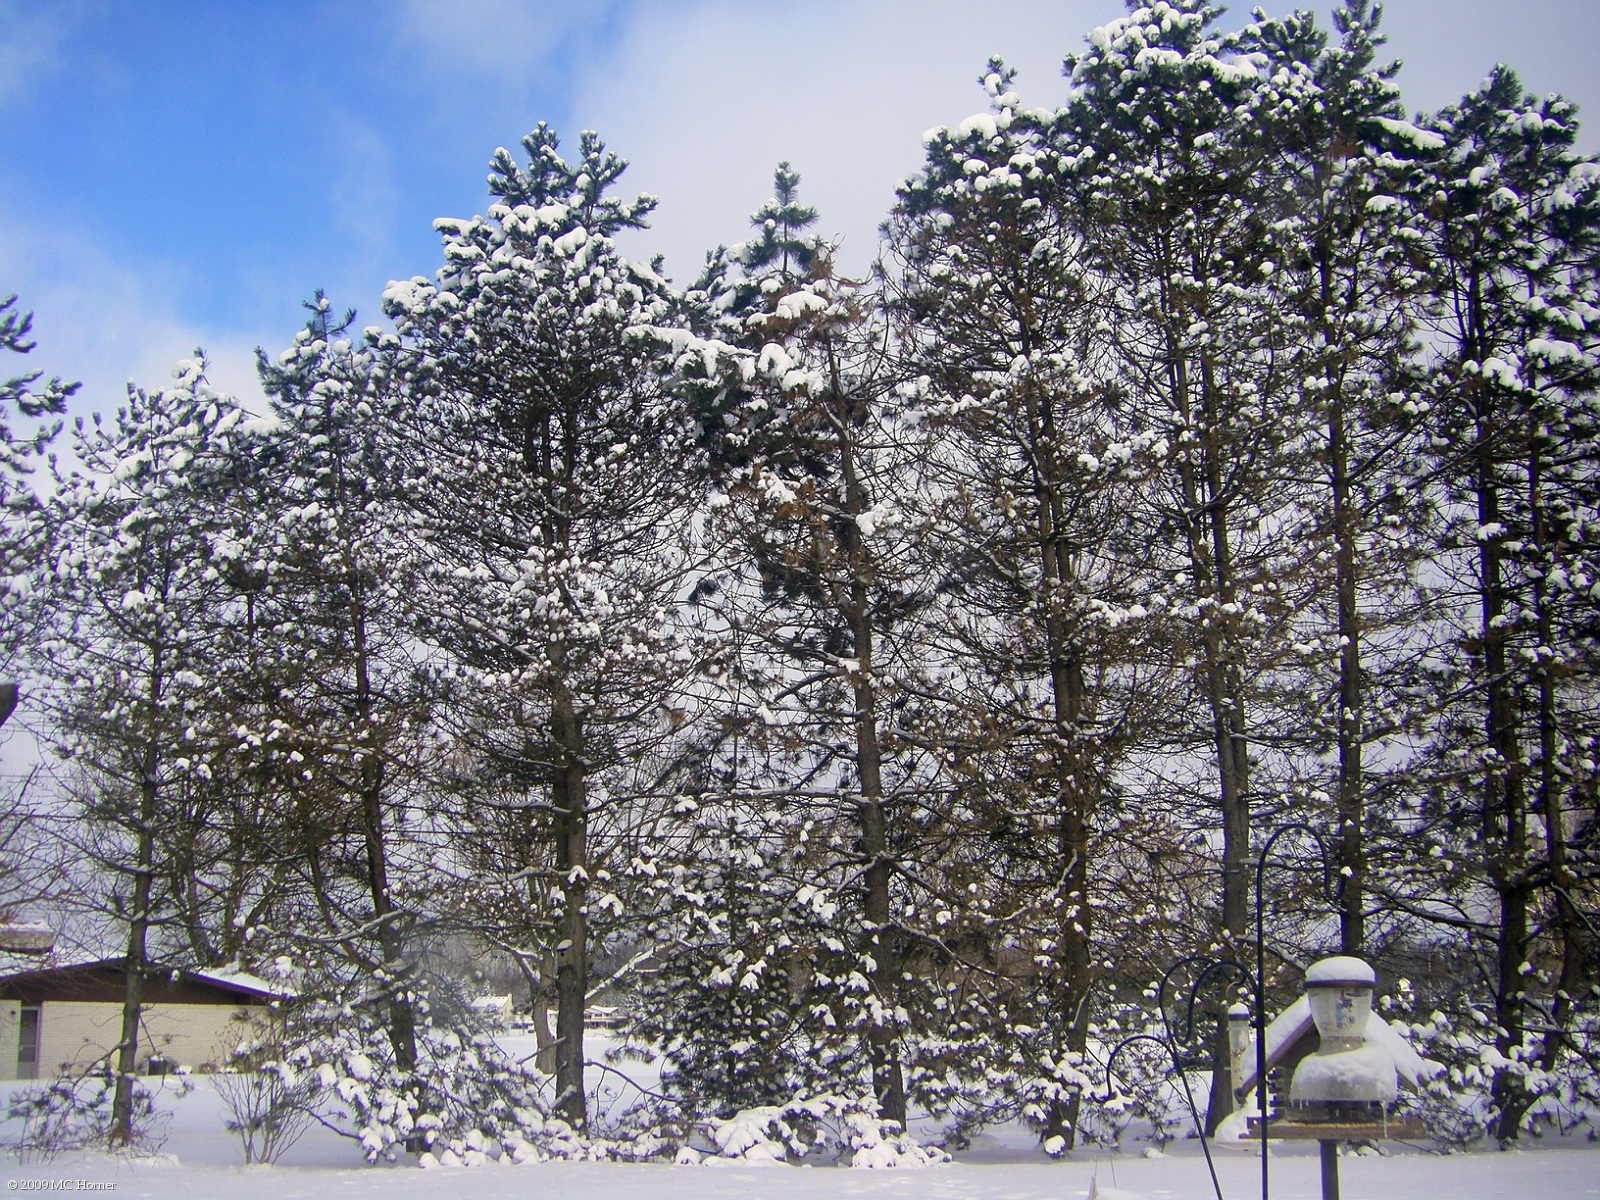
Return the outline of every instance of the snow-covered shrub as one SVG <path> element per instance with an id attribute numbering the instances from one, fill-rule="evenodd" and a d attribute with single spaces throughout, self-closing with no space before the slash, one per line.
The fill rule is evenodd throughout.
<path id="1" fill-rule="evenodd" d="M 820 886 L 811 823 L 787 811 L 768 811 L 732 802 L 686 803 L 675 816 L 684 842 L 696 850 L 659 878 L 661 912 L 651 927 L 660 968 L 641 982 L 628 1027 L 629 1042 L 661 1055 L 663 1090 L 690 1115 L 726 1118 L 741 1111 L 782 1105 L 795 1094 L 847 1090 L 859 1084 L 868 1068 L 852 1018 L 862 999 L 851 978 L 865 979 L 850 948 L 846 907 L 836 889 Z"/>
<path id="2" fill-rule="evenodd" d="M 455 1028 L 436 1022 L 428 993 L 419 984 L 396 1000 L 389 987 L 373 988 L 358 980 L 348 983 L 296 972 L 297 994 L 276 1004 L 270 1032 L 240 1046 L 234 1056 L 239 1075 L 218 1077 L 218 1090 L 230 1107 L 229 1129 L 244 1141 L 247 1160 L 271 1161 L 261 1152 L 271 1144 L 285 1150 L 306 1120 L 317 1120 L 358 1143 L 367 1161 L 397 1161 L 402 1150 L 497 1158 L 504 1154 L 548 1158 L 546 1144 L 572 1134 L 565 1125 L 547 1123 L 543 1076 L 533 1067 L 510 1060 L 464 1005 L 446 1006 L 456 1017 Z M 397 1037 L 391 1027 L 400 1004 L 409 1016 L 414 1038 Z M 404 1063 L 397 1047 L 415 1046 L 415 1063 Z"/>
<path id="3" fill-rule="evenodd" d="M 1548 1076 L 1544 1098 L 1535 1110 L 1535 1117 L 1544 1116 L 1560 1133 L 1567 1134 L 1582 1129 L 1589 1140 L 1600 1140 L 1600 1068 L 1600 1007 L 1600 988 L 1591 988 L 1585 1004 L 1577 1007 L 1567 1023 L 1562 1047 Z"/>
<path id="4" fill-rule="evenodd" d="M 1098 1049 L 1094 1089 L 1083 1092 L 1077 1132 L 1084 1141 L 1120 1150 L 1123 1136 L 1136 1118 L 1148 1124 L 1150 1144 L 1159 1151 L 1165 1147 L 1190 1118 L 1178 1097 L 1170 1054 L 1162 1047 L 1143 1038 L 1118 1045 L 1131 1032 L 1161 1037 L 1160 1024 L 1136 1010 L 1127 1010 L 1120 1021 L 1113 1018 L 1091 1028 L 1092 1050 Z M 1104 1058 L 1115 1052 L 1114 1071 L 1108 1091 L 1103 1070 Z"/>
<path id="5" fill-rule="evenodd" d="M 80 1077 L 64 1077 L 14 1092 L 4 1114 L 5 1146 L 21 1162 L 49 1162 L 65 1152 L 108 1147 L 115 1076 L 103 1063 L 101 1069 Z M 155 1154 L 166 1141 L 169 1115 L 156 1109 L 151 1092 L 136 1083 L 133 1090 L 129 1140 L 120 1148 L 137 1155 Z"/>
<path id="6" fill-rule="evenodd" d="M 1428 1020 L 1400 1027 L 1424 1057 L 1441 1063 L 1446 1069 L 1423 1086 L 1418 1096 L 1402 1099 L 1402 1107 L 1422 1117 L 1429 1137 L 1448 1150 L 1460 1150 L 1483 1140 L 1498 1120 L 1499 1110 L 1492 1098 L 1494 1073 L 1508 1063 L 1495 1047 L 1497 1029 L 1481 1010 L 1470 1007 L 1453 1018 L 1436 1010 Z"/>
<path id="7" fill-rule="evenodd" d="M 1521 1044 L 1502 1051 L 1502 1032 L 1486 1008 L 1468 1002 L 1457 1004 L 1451 1014 L 1435 1010 L 1427 1019 L 1412 1023 L 1394 1022 L 1425 1057 L 1441 1063 L 1446 1069 L 1425 1085 L 1419 1095 L 1402 1097 L 1401 1109 L 1421 1115 L 1430 1137 L 1448 1150 L 1463 1149 L 1483 1141 L 1493 1133 L 1502 1115 L 1495 1091 L 1497 1079 L 1510 1081 L 1522 1108 L 1518 1130 L 1538 1137 L 1551 1128 L 1566 1135 L 1582 1129 L 1591 1140 L 1600 1135 L 1600 1075 L 1593 1065 L 1600 1060 L 1600 1021 L 1593 994 L 1568 1009 L 1558 1042 L 1551 1043 L 1555 1022 L 1549 1018 L 1538 1023 L 1544 1028 L 1526 1035 Z M 1401 994 L 1393 1006 L 1403 1011 L 1412 999 L 1402 980 Z"/>
<path id="8" fill-rule="evenodd" d="M 877 1102 L 869 1097 L 826 1094 L 794 1099 L 783 1105 L 769 1105 L 743 1110 L 728 1119 L 710 1122 L 710 1135 L 720 1157 L 750 1163 L 780 1163 L 801 1161 L 832 1162 L 863 1168 L 923 1166 L 949 1161 L 949 1156 L 941 1149 L 921 1145 L 894 1122 L 879 1118 Z"/>
<path id="9" fill-rule="evenodd" d="M 698 1161 L 699 1155 L 690 1147 L 696 1132 L 696 1125 L 679 1110 L 653 1101 L 630 1108 L 591 1138 L 589 1156 L 617 1161 L 675 1161 L 686 1148 Z"/>
<path id="10" fill-rule="evenodd" d="M 416 1066 L 407 1071 L 397 1063 L 386 1028 L 380 1022 L 351 1013 L 351 1019 L 338 1022 L 322 1037 L 301 1047 L 295 1065 L 315 1078 L 324 1103 L 344 1110 L 349 1135 L 357 1139 L 367 1160 L 395 1159 L 401 1148 L 451 1153 L 464 1161 L 521 1153 L 524 1158 L 554 1154 L 566 1157 L 560 1146 L 573 1135 L 567 1123 L 547 1118 L 541 1092 L 543 1077 L 533 1067 L 511 1061 L 487 1033 L 474 1030 L 419 1029 Z"/>
<path id="11" fill-rule="evenodd" d="M 1016 989 L 1012 994 L 995 997 L 953 986 L 931 1006 L 943 1023 L 939 1029 L 922 1034 L 914 1043 L 908 1086 L 913 1099 L 932 1116 L 949 1119 L 943 1131 L 943 1145 L 959 1149 L 981 1128 L 1017 1119 L 1046 1138 L 1052 1153 L 1065 1152 L 1066 1140 L 1047 1133 L 1052 1110 L 1069 1113 L 1074 1099 L 1092 1091 L 1094 1084 L 1082 1055 L 1063 1046 L 1040 988 Z"/>

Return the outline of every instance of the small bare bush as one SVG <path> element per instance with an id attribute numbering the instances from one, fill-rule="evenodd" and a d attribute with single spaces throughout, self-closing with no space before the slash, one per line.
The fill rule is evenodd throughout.
<path id="1" fill-rule="evenodd" d="M 213 1076 L 213 1083 L 229 1114 L 224 1120 L 225 1127 L 239 1139 L 246 1164 L 273 1163 L 296 1143 L 315 1119 L 316 1081 L 299 1071 L 279 1053 L 283 1047 L 260 1043 L 236 1050 L 231 1065 L 234 1072 Z"/>
<path id="2" fill-rule="evenodd" d="M 107 1067 L 85 1076 L 65 1077 L 16 1092 L 4 1112 L 5 1146 L 21 1162 L 48 1162 L 67 1152 L 110 1147 L 111 1108 L 116 1076 Z M 136 1155 L 155 1154 L 166 1141 L 169 1117 L 156 1109 L 151 1092 L 135 1084 L 130 1139 L 122 1148 Z"/>

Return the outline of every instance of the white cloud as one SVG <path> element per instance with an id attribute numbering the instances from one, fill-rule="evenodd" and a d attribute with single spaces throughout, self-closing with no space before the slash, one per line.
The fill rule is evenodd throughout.
<path id="1" fill-rule="evenodd" d="M 541 63 L 572 36 L 600 24 L 617 5 L 615 0 L 407 0 L 400 6 L 397 33 L 437 69 L 446 74 L 461 71 L 507 76 L 507 83 Z"/>
<path id="2" fill-rule="evenodd" d="M 330 216 L 348 248 L 347 260 L 337 265 L 337 276 L 327 284 L 331 293 L 354 289 L 360 281 L 394 266 L 384 259 L 395 241 L 402 205 L 393 147 L 371 122 L 351 112 L 336 112 L 329 117 L 328 132 L 340 150 L 335 157 L 340 167 L 327 186 Z"/>
<path id="3" fill-rule="evenodd" d="M 1020 70 L 1019 89 L 1029 103 L 1053 104 L 1065 97 L 1060 58 L 1082 45 L 1085 32 L 1124 11 L 1120 0 L 811 0 L 783 5 L 735 0 L 601 0 L 570 4 L 509 0 L 406 0 L 394 16 L 396 32 L 447 92 L 439 111 L 487 103 L 485 90 L 521 88 L 555 57 L 574 73 L 576 123 L 562 131 L 573 147 L 579 124 L 597 129 L 633 165 L 623 186 L 662 197 L 653 230 L 629 240 L 632 253 L 666 252 L 670 272 L 682 283 L 693 277 L 707 248 L 748 237 L 748 216 L 770 193 L 772 167 L 787 158 L 803 176 L 802 197 L 821 210 L 821 232 L 844 237 L 843 264 L 856 273 L 869 264 L 897 182 L 920 166 L 923 129 L 956 121 L 986 105 L 975 81 L 990 54 L 999 53 Z M 210 328 L 180 315 L 206 262 L 182 268 L 128 254 L 95 228 L 0 208 L 0 294 L 15 290 L 35 313 L 38 348 L 25 365 L 85 381 L 79 411 L 115 408 L 130 374 L 147 387 L 165 383 L 172 362 L 205 345 L 218 383 L 259 402 L 252 350 L 258 342 L 275 353 L 299 324 L 279 299 L 323 282 L 338 306 L 354 303 L 373 316 L 369 278 L 409 273 L 408 263 L 389 260 L 402 206 L 404 146 L 377 113 L 334 106 L 327 131 L 343 148 L 341 173 L 324 181 L 344 245 L 313 280 L 285 280 L 286 259 L 263 247 L 251 311 L 220 316 Z M 1600 78 L 1587 65 L 1600 36 L 1600 6 L 1589 0 L 1527 0 L 1513 11 L 1492 0 L 1388 0 L 1389 53 L 1409 60 L 1401 81 L 1412 107 L 1437 107 L 1474 86 L 1497 58 L 1510 60 L 1532 90 L 1562 89 L 1592 112 L 1584 145 L 1600 144 Z M 46 5 L 0 0 L 0 101 L 24 90 L 57 63 L 64 37 L 96 7 L 95 0 Z"/>
<path id="4" fill-rule="evenodd" d="M 178 318 L 166 296 L 180 294 L 174 278 L 145 264 L 136 270 L 76 230 L 21 222 L 9 214 L 0 214 L 0 278 L 5 292 L 19 293 L 19 306 L 33 311 L 36 349 L 24 358 L 10 357 L 0 368 L 7 375 L 35 369 L 84 384 L 71 406 L 74 413 L 111 412 L 123 401 L 129 379 L 148 389 L 167 385 L 173 363 L 202 346 L 210 357 L 212 382 L 258 408 L 264 401 L 254 370 L 254 347 L 259 340 L 270 349 L 283 333 L 204 329 Z"/>
<path id="5" fill-rule="evenodd" d="M 707 248 L 746 237 L 749 215 L 770 193 L 772 169 L 785 158 L 802 174 L 802 198 L 820 209 L 819 231 L 845 238 L 840 260 L 851 271 L 862 271 L 875 255 L 877 225 L 887 216 L 896 184 L 921 163 L 921 133 L 931 125 L 958 121 L 988 103 L 976 82 L 989 56 L 998 52 L 1021 71 L 1020 90 L 1030 104 L 1055 103 L 1065 97 L 1060 61 L 1090 29 L 1122 11 L 1116 0 L 1076 0 L 998 5 L 962 0 L 823 0 L 802 5 L 754 5 L 718 0 L 689 4 L 658 0 L 641 6 L 614 52 L 588 63 L 575 105 L 578 118 L 633 164 L 623 185 L 662 197 L 652 232 L 630 243 L 632 253 L 666 252 L 669 272 L 682 283 L 693 277 Z"/>
<path id="6" fill-rule="evenodd" d="M 955 121 L 986 106 L 975 81 L 990 54 L 999 53 L 1020 70 L 1019 89 L 1029 104 L 1053 104 L 1065 99 L 1060 60 L 1081 46 L 1088 31 L 1125 11 L 1119 0 L 1060 0 L 998 4 L 973 0 L 825 0 L 785 5 L 740 3 L 736 0 L 645 0 L 633 11 L 617 45 L 583 64 L 574 105 L 577 118 L 632 163 L 624 189 L 653 192 L 662 199 L 651 232 L 628 239 L 632 254 L 666 253 L 669 273 L 681 283 L 695 276 L 707 248 L 747 237 L 747 216 L 769 195 L 772 167 L 788 158 L 803 177 L 802 198 L 821 210 L 820 231 L 846 239 L 840 257 L 848 271 L 863 271 L 876 251 L 876 229 L 892 205 L 895 183 L 920 166 L 922 130 Z M 1393 39 L 1385 54 L 1408 60 L 1400 81 L 1411 108 L 1435 108 L 1462 96 L 1498 59 L 1508 59 L 1533 91 L 1561 90 L 1592 114 L 1582 145 L 1600 146 L 1600 76 L 1589 67 L 1600 38 L 1600 5 L 1591 0 L 1529 0 L 1515 8 L 1497 0 L 1388 0 L 1385 24 Z M 1249 18 L 1240 4 L 1226 20 L 1231 26 Z M 1316 4 L 1327 28 L 1332 4 Z"/>

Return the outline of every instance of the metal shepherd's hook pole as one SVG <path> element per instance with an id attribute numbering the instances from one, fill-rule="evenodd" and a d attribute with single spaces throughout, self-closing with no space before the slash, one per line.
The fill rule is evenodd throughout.
<path id="1" fill-rule="evenodd" d="M 1307 824 L 1296 822 L 1276 827 L 1268 837 L 1259 854 L 1256 873 L 1256 925 L 1255 1082 L 1258 1103 L 1261 1158 L 1261 1200 L 1269 1200 L 1269 1170 L 1268 1125 L 1270 1100 L 1267 1085 L 1266 1010 L 1264 948 L 1264 874 L 1272 848 L 1281 837 L 1291 833 L 1306 833 L 1317 843 L 1324 876 L 1324 895 L 1332 895 L 1333 888 L 1326 845 L 1317 829 Z"/>
<path id="2" fill-rule="evenodd" d="M 1122 1040 L 1113 1047 L 1106 1061 L 1106 1087 L 1108 1098 L 1114 1091 L 1113 1072 L 1115 1062 L 1121 1051 L 1136 1042 L 1148 1041 L 1161 1047 L 1167 1054 L 1177 1075 L 1198 1136 L 1217 1200 L 1223 1200 L 1204 1122 L 1201 1118 L 1186 1074 L 1191 1063 L 1185 1061 L 1184 1043 L 1195 1043 L 1195 1012 L 1198 1000 L 1205 988 L 1215 980 L 1230 975 L 1249 981 L 1249 968 L 1233 960 L 1213 959 L 1203 956 L 1190 956 L 1179 960 L 1168 968 L 1158 987 L 1157 1002 L 1162 1018 L 1163 1036 L 1158 1038 L 1150 1034 L 1136 1034 Z M 1175 1030 L 1167 1003 L 1167 994 L 1174 975 L 1182 968 L 1200 967 L 1189 988 L 1183 1023 Z"/>

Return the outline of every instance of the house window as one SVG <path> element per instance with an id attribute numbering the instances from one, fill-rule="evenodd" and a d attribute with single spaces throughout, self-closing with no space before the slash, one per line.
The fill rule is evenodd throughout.
<path id="1" fill-rule="evenodd" d="M 38 1079 L 40 1020 L 41 1008 L 35 1004 L 21 1007 L 18 1034 L 17 1064 L 16 1079 Z"/>

